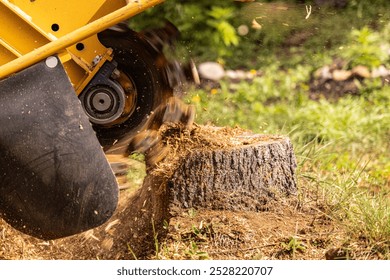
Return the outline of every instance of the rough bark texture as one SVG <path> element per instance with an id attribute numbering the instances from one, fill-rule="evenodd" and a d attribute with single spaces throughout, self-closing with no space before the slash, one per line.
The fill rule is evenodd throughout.
<path id="1" fill-rule="evenodd" d="M 183 208 L 195 207 L 210 208 L 216 210 L 245 210 L 258 211 L 263 209 L 268 200 L 278 194 L 296 194 L 295 168 L 296 162 L 291 143 L 288 138 L 278 138 L 247 145 L 238 142 L 237 146 L 222 150 L 206 151 L 201 150 L 190 153 L 187 157 L 183 157 L 169 182 L 171 187 L 172 203 L 176 206 Z"/>

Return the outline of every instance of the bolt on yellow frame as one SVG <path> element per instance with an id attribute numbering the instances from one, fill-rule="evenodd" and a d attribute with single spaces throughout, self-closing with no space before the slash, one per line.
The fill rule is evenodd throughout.
<path id="1" fill-rule="evenodd" d="M 105 62 L 112 59 L 112 51 L 101 44 L 97 37 L 98 33 L 122 21 L 130 18 L 164 1 L 165 0 L 71 0 L 63 1 L 41 0 L 0 0 L 0 80 L 57 53 L 78 95 Z"/>

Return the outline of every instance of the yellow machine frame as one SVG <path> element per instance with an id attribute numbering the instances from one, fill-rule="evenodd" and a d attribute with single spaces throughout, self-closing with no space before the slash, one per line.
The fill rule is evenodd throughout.
<path id="1" fill-rule="evenodd" d="M 0 80 L 55 54 L 59 56 L 77 94 L 80 94 L 85 87 L 104 63 L 112 58 L 112 51 L 101 44 L 97 37 L 98 33 L 122 21 L 132 17 L 145 10 L 165 1 L 163 0 L 71 0 L 63 1 L 41 0 L 0 0 Z"/>

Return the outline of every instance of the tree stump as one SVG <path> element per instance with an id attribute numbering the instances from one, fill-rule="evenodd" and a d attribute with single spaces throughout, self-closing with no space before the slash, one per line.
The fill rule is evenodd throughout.
<path id="1" fill-rule="evenodd" d="M 228 140 L 226 148 L 211 150 L 196 149 L 181 157 L 178 165 L 172 176 L 168 181 L 170 186 L 171 203 L 181 208 L 210 208 L 214 210 L 236 210 L 257 211 L 262 210 L 269 200 L 280 194 L 296 194 L 295 168 L 296 163 L 291 143 L 287 137 L 244 134 L 234 136 Z"/>

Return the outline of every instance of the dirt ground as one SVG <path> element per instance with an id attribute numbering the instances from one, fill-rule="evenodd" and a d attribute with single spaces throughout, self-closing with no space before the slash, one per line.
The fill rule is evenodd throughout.
<path id="1" fill-rule="evenodd" d="M 299 194 L 288 197 L 277 197 L 260 212 L 242 211 L 222 211 L 206 209 L 178 209 L 170 219 L 164 222 L 164 231 L 150 237 L 155 250 L 146 250 L 142 257 L 133 253 L 129 237 L 130 231 L 133 221 L 127 218 L 132 210 L 131 198 L 138 191 L 133 188 L 122 190 L 120 194 L 120 201 L 116 213 L 108 222 L 97 228 L 71 237 L 48 241 L 41 240 L 22 234 L 0 219 L 0 259 L 20 260 L 25 259 L 70 259 L 74 260 L 95 259 L 243 259 L 350 259 L 358 259 L 377 258 L 365 250 L 359 249 L 359 244 L 346 244 L 347 236 L 342 227 L 325 214 L 324 205 L 315 193 L 305 189 L 304 182 L 298 182 Z M 183 141 L 209 143 L 202 148 L 206 149 L 218 144 L 210 131 L 193 137 L 187 136 Z M 223 133 L 232 135 L 243 130 L 224 129 Z M 177 150 L 178 138 L 170 144 Z M 167 170 L 160 170 L 164 176 Z"/>
<path id="2" fill-rule="evenodd" d="M 336 249 L 343 247 L 344 234 L 333 221 L 314 207 L 300 205 L 296 198 L 276 201 L 265 212 L 241 212 L 186 209 L 171 219 L 167 228 L 167 235 L 158 241 L 159 251 L 150 253 L 145 259 L 298 259 L 304 259 L 347 258 L 348 251 Z M 44 241 L 23 234 L 12 228 L 4 222 L 0 220 L 0 259 L 78 259 L 116 259 L 132 258 L 130 246 L 114 247 L 112 235 L 126 239 L 127 232 L 114 230 L 119 223 L 132 223 L 120 215 L 128 206 L 126 202 L 131 194 L 126 191 L 122 191 L 118 213 L 108 222 L 99 228 L 71 237 L 50 241 Z"/>

